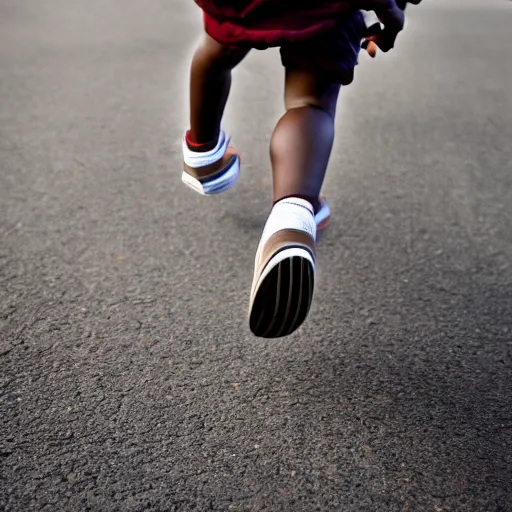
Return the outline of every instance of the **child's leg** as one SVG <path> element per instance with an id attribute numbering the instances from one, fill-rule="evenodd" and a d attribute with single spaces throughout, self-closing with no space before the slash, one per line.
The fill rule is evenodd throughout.
<path id="1" fill-rule="evenodd" d="M 320 207 L 318 198 L 325 174 L 334 138 L 334 120 L 338 95 L 341 85 L 347 85 L 352 82 L 365 26 L 362 14 L 356 11 L 352 16 L 339 23 L 336 27 L 314 40 L 301 44 L 284 46 L 281 50 L 282 62 L 286 69 L 286 113 L 277 125 L 271 143 L 271 153 L 274 181 L 274 201 L 289 196 L 298 196 L 308 200 L 316 210 Z"/>
<path id="2" fill-rule="evenodd" d="M 193 142 L 204 144 L 211 143 L 215 146 L 219 136 L 222 118 L 231 86 L 231 70 L 244 59 L 249 50 L 240 48 L 232 48 L 221 45 L 205 33 L 204 40 L 196 51 L 192 62 L 190 78 L 190 137 Z"/>
<path id="3" fill-rule="evenodd" d="M 320 207 L 319 196 L 333 144 L 335 112 L 340 83 L 327 78 L 325 74 L 302 67 L 293 66 L 286 69 L 286 113 L 279 121 L 272 136 L 270 149 L 273 172 L 274 194 L 274 205 L 265 226 L 257 251 L 251 298 L 249 325 L 255 335 L 265 337 L 280 337 L 294 332 L 306 318 L 312 301 L 315 275 L 315 252 L 317 225 L 315 213 Z"/>
<path id="4" fill-rule="evenodd" d="M 190 77 L 190 129 L 183 141 L 184 169 L 182 175 L 182 181 L 191 188 L 202 194 L 208 195 L 221 193 L 233 186 L 237 179 L 240 167 L 240 159 L 238 153 L 229 143 L 229 139 L 220 127 L 231 84 L 231 71 L 248 53 L 248 49 L 225 47 L 206 34 L 203 41 L 196 51 L 192 63 Z"/>
<path id="5" fill-rule="evenodd" d="M 304 61 L 298 52 L 286 61 L 286 87 L 285 96 L 287 112 L 278 123 L 272 136 L 270 149 L 273 171 L 274 193 L 274 205 L 267 221 L 257 250 L 250 304 L 249 326 L 255 335 L 265 337 L 278 337 L 290 334 L 300 326 L 307 316 L 312 302 L 315 277 L 315 262 L 316 234 L 322 223 L 316 217 L 321 205 L 319 197 L 334 140 L 334 122 L 337 100 L 341 85 L 351 83 L 354 69 L 343 71 L 319 68 L 314 61 Z"/>
<path id="6" fill-rule="evenodd" d="M 299 197 L 305 199 L 312 204 L 316 211 L 320 207 L 319 198 L 334 139 L 334 122 L 337 100 L 341 84 L 330 79 L 314 70 L 295 68 L 286 68 L 285 96 L 286 112 L 277 124 L 271 140 L 270 151 L 273 171 L 274 203 L 286 197 Z"/>

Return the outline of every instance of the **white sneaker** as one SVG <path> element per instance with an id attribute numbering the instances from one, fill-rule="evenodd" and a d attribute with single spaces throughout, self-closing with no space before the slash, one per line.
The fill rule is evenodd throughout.
<path id="1" fill-rule="evenodd" d="M 249 321 L 250 329 L 257 337 L 275 338 L 291 334 L 303 323 L 309 312 L 313 297 L 315 270 L 315 249 L 317 228 L 312 205 L 305 200 L 293 197 L 282 200 L 275 204 L 265 226 L 256 254 L 253 283 L 251 291 Z"/>
<path id="2" fill-rule="evenodd" d="M 240 169 L 240 156 L 230 144 L 230 140 L 222 130 L 216 147 L 209 151 L 205 152 L 194 151 L 189 148 L 184 135 L 183 141 L 184 169 L 182 175 L 182 181 L 194 190 L 204 195 L 210 195 L 222 193 L 232 187 L 237 180 Z"/>

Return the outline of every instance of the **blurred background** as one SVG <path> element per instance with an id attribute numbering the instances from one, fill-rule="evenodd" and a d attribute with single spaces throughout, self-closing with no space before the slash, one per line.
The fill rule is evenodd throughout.
<path id="1" fill-rule="evenodd" d="M 512 4 L 504 0 L 429 0 L 407 9 L 407 24 L 395 51 L 372 60 L 362 54 L 354 83 L 342 91 L 337 122 L 337 138 L 325 186 L 334 217 L 318 244 L 318 279 L 313 310 L 300 332 L 281 340 L 255 339 L 246 320 L 254 254 L 272 199 L 267 142 L 282 111 L 283 74 L 277 51 L 253 52 L 236 72 L 225 124 L 245 161 L 236 188 L 221 197 L 203 198 L 181 185 L 181 137 L 187 125 L 188 62 L 201 34 L 201 15 L 192 0 L 45 0 L 0 0 L 0 453 L 1 457 L 0 508 L 7 511 L 226 511 L 465 511 L 506 512 L 512 510 L 512 40 Z"/>

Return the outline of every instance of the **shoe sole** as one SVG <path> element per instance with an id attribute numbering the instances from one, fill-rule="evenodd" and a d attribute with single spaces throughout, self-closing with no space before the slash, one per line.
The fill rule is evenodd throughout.
<path id="1" fill-rule="evenodd" d="M 240 160 L 238 156 L 233 165 L 228 168 L 222 175 L 217 177 L 214 179 L 202 182 L 184 171 L 182 174 L 182 182 L 197 192 L 203 195 L 212 195 L 219 194 L 229 189 L 234 186 L 238 178 L 240 170 Z"/>
<path id="2" fill-rule="evenodd" d="M 255 336 L 266 338 L 278 338 L 291 334 L 299 328 L 307 317 L 312 303 L 315 275 L 315 267 L 312 255 L 307 250 L 300 248 L 290 248 L 280 252 L 271 259 L 255 285 L 254 289 L 249 318 L 249 326 Z"/>

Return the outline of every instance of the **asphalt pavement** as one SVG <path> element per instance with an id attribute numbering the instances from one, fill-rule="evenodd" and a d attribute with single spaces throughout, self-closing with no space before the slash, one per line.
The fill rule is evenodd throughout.
<path id="1" fill-rule="evenodd" d="M 44 0 L 0 0 L 0 509 L 7 511 L 175 511 L 512 512 L 512 3 L 504 0 L 427 0 L 413 9 L 395 51 L 372 60 L 362 54 L 354 83 L 342 91 L 337 120 L 337 138 L 324 190 L 334 211 L 331 225 L 319 240 L 317 285 L 311 317 L 295 335 L 279 340 L 257 339 L 248 331 L 247 312 L 254 254 L 272 199 L 267 142 L 282 109 L 283 75 L 277 51 L 253 52 L 236 72 L 225 124 L 245 161 L 236 188 L 216 198 L 204 198 L 181 185 L 181 138 L 187 119 L 187 65 L 201 30 L 201 17 L 192 0 Z"/>

